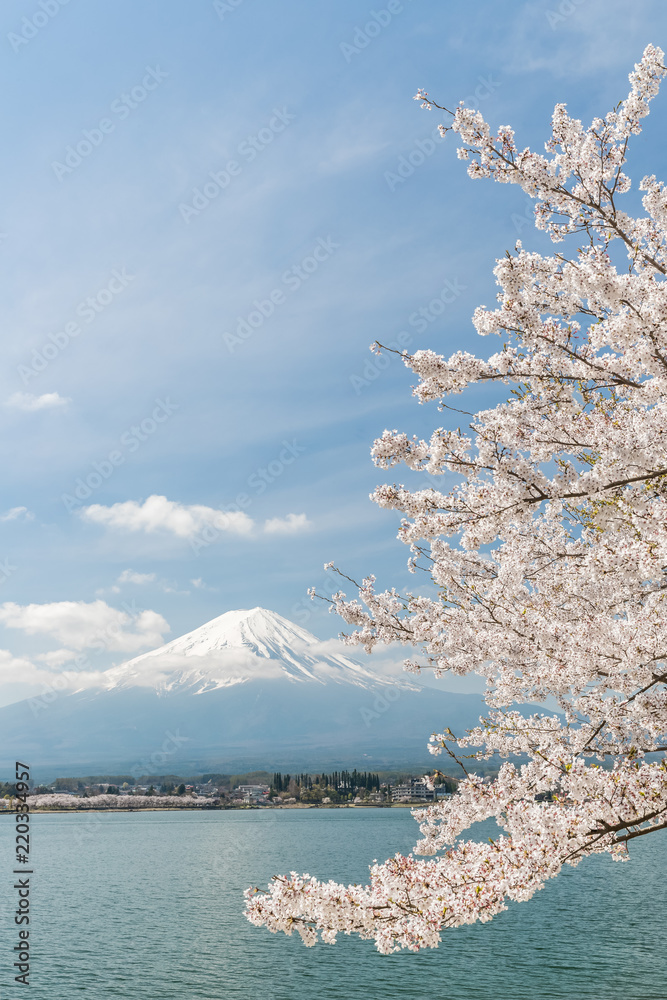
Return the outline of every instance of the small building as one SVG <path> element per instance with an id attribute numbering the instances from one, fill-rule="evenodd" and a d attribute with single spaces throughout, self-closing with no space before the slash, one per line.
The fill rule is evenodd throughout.
<path id="1" fill-rule="evenodd" d="M 433 801 L 444 797 L 445 793 L 445 786 L 439 786 L 430 789 L 424 777 L 412 777 L 402 783 L 391 788 L 392 800 L 397 802 L 404 801 L 408 802 L 417 801 Z"/>
<path id="2" fill-rule="evenodd" d="M 241 785 L 234 789 L 233 794 L 237 797 L 248 803 L 259 803 L 267 801 L 270 789 L 268 785 L 246 784 L 248 785 Z"/>

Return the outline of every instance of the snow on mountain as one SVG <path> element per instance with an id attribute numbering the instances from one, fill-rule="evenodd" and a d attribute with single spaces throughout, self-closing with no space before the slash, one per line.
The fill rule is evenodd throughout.
<path id="1" fill-rule="evenodd" d="M 227 612 L 186 635 L 106 671 L 102 686 L 59 694 L 52 699 L 28 699 L 0 709 L 0 756 L 9 760 L 12 754 L 51 774 L 193 774 L 199 772 L 239 773 L 255 769 L 285 770 L 365 764 L 391 768 L 428 760 L 427 737 L 449 725 L 459 732 L 476 725 L 484 705 L 480 696 L 425 689 L 407 680 L 392 680 L 366 667 L 339 651 L 335 642 L 321 642 L 308 631 L 273 612 L 256 608 Z"/>
<path id="2" fill-rule="evenodd" d="M 260 679 L 285 679 L 296 682 L 349 684 L 364 688 L 397 683 L 376 675 L 353 659 L 342 654 L 325 652 L 324 645 L 310 632 L 272 611 L 257 607 L 250 610 L 229 611 L 188 633 L 160 647 L 106 671 L 105 687 L 109 690 L 136 687 L 149 687 L 162 692 L 186 691 L 197 694 Z M 411 683 L 399 682 L 398 686 L 412 688 Z"/>

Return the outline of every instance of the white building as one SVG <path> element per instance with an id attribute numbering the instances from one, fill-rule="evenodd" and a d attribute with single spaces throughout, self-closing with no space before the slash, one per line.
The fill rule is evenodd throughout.
<path id="1" fill-rule="evenodd" d="M 413 777 L 404 782 L 391 788 L 392 797 L 392 801 L 433 801 L 436 799 L 443 798 L 446 793 L 444 786 L 437 786 L 433 789 L 429 788 L 426 780 L 422 777 Z"/>
<path id="2" fill-rule="evenodd" d="M 270 790 L 268 785 L 239 785 L 233 792 L 234 797 L 241 798 L 244 802 L 251 803 L 256 803 L 266 801 Z"/>

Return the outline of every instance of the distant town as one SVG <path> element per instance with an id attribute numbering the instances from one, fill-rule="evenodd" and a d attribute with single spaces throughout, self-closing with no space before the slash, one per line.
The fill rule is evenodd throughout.
<path id="1" fill-rule="evenodd" d="M 359 771 L 355 769 L 312 774 L 308 773 L 253 772 L 243 775 L 206 774 L 192 778 L 177 776 L 145 776 L 139 779 L 126 775 L 114 775 L 59 778 L 48 785 L 36 785 L 30 789 L 29 798 L 32 808 L 120 808 L 223 808 L 302 806 L 386 806 L 434 801 L 450 795 L 456 789 L 457 779 L 440 774 L 429 780 L 422 775 Z M 0 782 L 0 810 L 10 810 L 17 790 L 10 782 Z"/>

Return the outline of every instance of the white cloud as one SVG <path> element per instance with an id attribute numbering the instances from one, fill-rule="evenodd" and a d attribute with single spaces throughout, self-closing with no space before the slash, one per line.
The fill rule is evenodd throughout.
<path id="1" fill-rule="evenodd" d="M 243 512 L 226 512 L 201 505 L 187 506 L 158 495 L 152 495 L 142 503 L 135 501 L 120 502 L 108 507 L 97 504 L 82 509 L 79 515 L 86 520 L 115 529 L 150 533 L 162 530 L 189 540 L 208 527 L 220 532 L 238 535 L 249 535 L 253 528 L 253 521 Z"/>
<path id="2" fill-rule="evenodd" d="M 311 523 L 305 514 L 296 514 L 290 513 L 285 519 L 278 518 L 268 519 L 264 525 L 264 531 L 268 534 L 293 534 L 300 533 L 311 527 Z"/>
<path id="3" fill-rule="evenodd" d="M 30 520 L 34 519 L 34 514 L 28 510 L 25 506 L 19 506 L 12 508 L 4 514 L 0 516 L 0 521 L 4 522 L 16 520 Z"/>
<path id="4" fill-rule="evenodd" d="M 202 578 L 197 578 L 195 579 L 191 579 L 189 582 L 191 586 L 198 590 L 213 592 L 218 592 L 220 588 L 208 585 Z"/>
<path id="5" fill-rule="evenodd" d="M 377 678 L 378 682 L 387 682 L 397 684 L 404 688 L 427 688 L 445 692 L 461 694 L 483 694 L 487 689 L 485 678 L 476 673 L 463 676 L 455 674 L 451 671 L 445 671 L 438 677 L 434 676 L 434 671 L 426 665 L 425 657 L 419 655 L 415 656 L 415 651 L 397 642 L 389 644 L 377 644 L 371 653 L 366 653 L 361 646 L 350 645 L 337 638 L 332 638 L 312 644 L 304 644 L 295 648 L 313 655 L 338 655 L 351 658 L 360 663 Z M 409 658 L 425 663 L 422 672 L 419 676 L 405 670 L 405 661 Z"/>
<path id="6" fill-rule="evenodd" d="M 499 43 L 503 51 L 502 73 L 519 74 L 549 73 L 552 78 L 582 79 L 603 74 L 605 79 L 622 68 L 621 88 L 616 98 L 625 97 L 628 91 L 627 77 L 649 39 L 646 35 L 646 24 L 657 18 L 662 11 L 655 0 L 643 0 L 642 15 L 628 18 L 626 0 L 582 0 L 537 4 L 533 1 L 507 8 L 500 35 L 496 27 L 491 33 L 483 26 L 488 19 L 486 10 L 482 5 L 464 22 L 450 36 L 459 49 L 473 32 L 477 40 L 476 49 L 478 57 L 489 66 L 498 65 Z M 623 24 L 623 31 L 618 30 L 618 24 Z M 608 110 L 602 107 L 596 113 Z"/>
<path id="7" fill-rule="evenodd" d="M 262 531 L 268 534 L 293 534 L 304 530 L 311 525 L 305 514 L 289 514 L 284 518 L 267 519 L 262 530 L 246 513 L 239 511 L 228 512 L 202 505 L 185 505 L 168 499 L 164 496 L 152 495 L 143 502 L 135 501 L 119 502 L 108 507 L 96 504 L 82 509 L 79 513 L 84 520 L 122 531 L 141 531 L 147 533 L 166 531 L 180 538 L 190 540 L 200 536 L 205 544 L 216 541 L 224 534 L 249 537 Z"/>
<path id="8" fill-rule="evenodd" d="M 117 584 L 131 583 L 138 585 L 143 585 L 156 581 L 156 573 L 139 573 L 127 568 L 121 573 L 117 579 Z"/>
<path id="9" fill-rule="evenodd" d="M 48 667 L 57 668 L 65 664 L 74 660 L 78 654 L 73 650 L 61 648 L 59 649 L 36 655 L 34 659 L 47 664 Z"/>
<path id="10" fill-rule="evenodd" d="M 30 393 L 16 392 L 6 400 L 6 405 L 28 412 L 64 406 L 71 402 L 71 399 L 60 396 L 58 392 L 46 393 L 39 396 Z"/>
<path id="11" fill-rule="evenodd" d="M 156 573 L 140 573 L 130 569 L 126 569 L 120 574 L 112 585 L 106 588 L 100 588 L 95 591 L 95 596 L 102 597 L 109 594 L 119 595 L 127 585 L 142 586 L 151 585 L 165 593 L 188 594 L 189 591 L 179 590 L 176 584 L 165 579 L 159 579 Z"/>
<path id="12" fill-rule="evenodd" d="M 7 650 L 0 649 L 0 683 L 8 683 L 20 681 L 30 683 L 34 681 L 38 670 L 29 660 L 23 657 L 17 657 Z"/>
<path id="13" fill-rule="evenodd" d="M 9 628 L 19 629 L 29 634 L 43 634 L 52 636 L 65 645 L 74 649 L 118 650 L 124 652 L 133 652 L 161 644 L 165 633 L 169 631 L 169 626 L 161 615 L 148 609 L 135 615 L 111 607 L 101 600 L 89 603 L 68 601 L 48 604 L 34 604 L 23 606 L 10 602 L 0 605 L 0 620 Z"/>
<path id="14" fill-rule="evenodd" d="M 400 643 L 386 644 L 378 644 L 369 655 L 361 646 L 347 644 L 337 637 L 312 643 L 295 644 L 296 649 L 314 656 L 341 656 L 358 662 L 368 671 L 372 672 L 380 682 L 385 681 L 398 682 L 404 686 L 413 687 L 421 686 L 419 680 L 412 674 L 406 672 L 404 664 L 408 654 Z"/>
<path id="15" fill-rule="evenodd" d="M 226 649 L 222 648 L 208 654 L 192 656 L 184 653 L 164 652 L 155 655 L 150 653 L 108 669 L 104 675 L 104 686 L 111 688 L 128 684 L 138 686 L 173 685 L 176 676 L 177 684 L 183 680 L 183 675 L 189 675 L 192 685 L 206 688 L 231 686 L 252 679 L 284 678 L 285 674 L 279 662 L 243 648 Z"/>
<path id="16" fill-rule="evenodd" d="M 2 704 L 10 704 L 14 701 L 29 697 L 44 698 L 44 704 L 48 704 L 58 692 L 86 689 L 92 687 L 102 687 L 106 682 L 106 674 L 102 671 L 66 671 L 58 672 L 40 667 L 25 657 L 17 657 L 8 650 L 0 649 L 0 688 L 3 694 Z M 14 697 L 7 702 L 4 701 L 10 691 L 14 691 Z M 44 660 L 44 655 L 37 659 Z M 15 689 L 19 684 L 19 692 Z M 49 663 L 49 668 L 55 664 Z"/>

